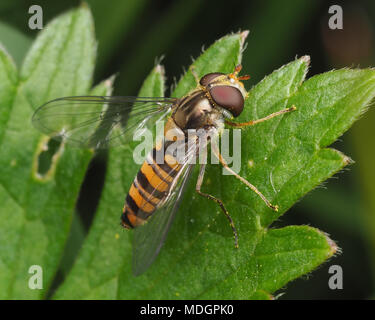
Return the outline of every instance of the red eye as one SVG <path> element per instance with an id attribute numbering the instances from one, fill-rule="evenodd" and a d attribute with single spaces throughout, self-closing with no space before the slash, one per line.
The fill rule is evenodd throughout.
<path id="1" fill-rule="evenodd" d="M 216 78 L 222 75 L 225 75 L 222 73 L 210 73 L 208 74 L 207 74 L 200 79 L 200 83 L 202 86 L 206 86 L 212 81 Z"/>
<path id="2" fill-rule="evenodd" d="M 222 86 L 216 86 L 212 87 L 209 91 L 212 98 L 215 103 L 220 106 L 226 109 L 232 113 L 234 117 L 239 116 L 243 110 L 244 104 L 244 99 L 240 91 L 236 88 L 231 86 L 224 85 Z"/>

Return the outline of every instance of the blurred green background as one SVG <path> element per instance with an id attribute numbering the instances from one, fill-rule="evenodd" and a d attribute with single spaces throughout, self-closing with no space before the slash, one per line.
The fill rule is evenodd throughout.
<path id="1" fill-rule="evenodd" d="M 253 77 L 247 84 L 248 89 L 269 73 L 298 56 L 310 55 L 312 63 L 308 77 L 334 68 L 349 67 L 366 67 L 375 65 L 374 37 L 375 1 L 355 1 L 294 0 L 240 1 L 165 0 L 161 1 L 141 0 L 87 0 L 94 17 L 98 42 L 98 56 L 95 76 L 96 82 L 113 74 L 117 75 L 114 95 L 135 95 L 145 77 L 157 61 L 164 57 L 162 61 L 166 68 L 167 84 L 172 87 L 194 57 L 198 57 L 202 49 L 223 35 L 234 31 L 249 29 L 250 33 L 243 59 L 243 69 Z M 375 141 L 375 109 L 371 109 L 333 146 L 354 159 L 355 164 L 306 196 L 274 225 L 279 227 L 290 224 L 308 224 L 329 233 L 341 248 L 343 253 L 322 266 L 307 277 L 295 281 L 289 284 L 280 299 L 371 299 L 375 297 Z M 36 3 L 43 8 L 44 25 L 57 15 L 80 4 L 80 1 L 67 0 L 63 2 L 42 1 L 0 0 L 0 41 L 11 54 L 19 65 L 38 31 L 28 29 L 28 8 Z M 104 180 L 106 164 L 106 153 L 100 153 L 92 161 L 81 190 L 74 222 L 61 267 L 52 290 L 62 281 L 70 269 L 92 220 Z M 344 30 L 329 30 L 328 25 L 328 8 L 335 4 L 342 5 L 344 16 Z M 328 286 L 329 268 L 333 263 L 343 267 L 344 281 L 344 290 L 330 290 Z"/>

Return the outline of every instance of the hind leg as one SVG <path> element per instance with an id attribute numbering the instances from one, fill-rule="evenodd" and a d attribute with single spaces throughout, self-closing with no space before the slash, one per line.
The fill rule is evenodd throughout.
<path id="1" fill-rule="evenodd" d="M 205 165 L 201 165 L 196 187 L 196 192 L 200 195 L 208 199 L 215 201 L 220 207 L 228 220 L 233 232 L 234 239 L 235 243 L 235 248 L 238 248 L 238 234 L 233 221 L 229 213 L 221 200 L 209 194 L 201 192 L 201 186 L 203 182 L 205 170 Z"/>

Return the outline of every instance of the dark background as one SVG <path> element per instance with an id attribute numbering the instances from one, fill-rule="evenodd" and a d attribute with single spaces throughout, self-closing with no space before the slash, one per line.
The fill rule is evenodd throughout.
<path id="1" fill-rule="evenodd" d="M 269 73 L 298 56 L 310 55 L 312 63 L 308 77 L 334 68 L 349 67 L 366 67 L 375 65 L 374 39 L 375 1 L 274 0 L 264 1 L 232 1 L 170 0 L 161 1 L 141 0 L 93 0 L 87 1 L 93 13 L 98 41 L 98 62 L 95 77 L 95 82 L 117 73 L 114 93 L 118 95 L 136 95 L 142 81 L 160 57 L 164 56 L 162 63 L 166 69 L 168 87 L 173 85 L 190 63 L 192 58 L 200 55 L 203 46 L 207 47 L 218 38 L 228 33 L 246 29 L 250 30 L 247 47 L 243 57 L 243 68 L 253 77 L 246 84 L 248 89 Z M 311 192 L 278 221 L 272 227 L 293 224 L 308 224 L 329 233 L 342 249 L 342 254 L 332 259 L 311 274 L 289 284 L 280 299 L 370 299 L 375 297 L 375 169 L 374 162 L 375 112 L 373 108 L 342 137 L 333 146 L 353 158 L 356 163 Z M 38 31 L 28 29 L 28 8 L 35 3 L 43 8 L 44 25 L 57 15 L 80 4 L 79 1 L 24 1 L 0 0 L 0 40 L 19 65 Z M 91 164 L 77 204 L 77 212 L 61 269 L 55 281 L 55 287 L 69 270 L 91 223 L 98 200 L 105 173 L 106 153 L 97 155 Z M 328 25 L 328 8 L 334 4 L 342 5 L 344 16 L 344 30 L 329 30 Z M 344 290 L 330 290 L 328 286 L 328 269 L 333 263 L 343 267 L 344 281 Z"/>

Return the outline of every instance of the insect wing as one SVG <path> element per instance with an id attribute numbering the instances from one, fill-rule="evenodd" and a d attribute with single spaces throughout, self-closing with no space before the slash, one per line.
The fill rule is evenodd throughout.
<path id="1" fill-rule="evenodd" d="M 179 145 L 176 150 L 178 155 L 181 146 L 185 150 L 182 157 L 173 155 L 182 166 L 177 177 L 175 179 L 176 185 L 170 189 L 173 190 L 162 205 L 156 210 L 145 224 L 136 228 L 134 232 L 133 255 L 133 274 L 136 276 L 142 274 L 150 266 L 157 256 L 165 240 L 170 227 L 176 213 L 184 191 L 187 181 L 190 176 L 196 160 L 197 153 L 206 152 L 207 145 L 209 140 L 207 138 L 202 140 L 197 140 L 197 136 L 191 135 L 185 143 Z M 213 138 L 217 137 L 217 131 L 207 132 Z"/>
<path id="2" fill-rule="evenodd" d="M 147 127 L 151 128 L 159 118 L 167 115 L 176 99 L 170 98 L 153 98 L 131 97 L 82 96 L 78 97 L 68 97 L 56 99 L 49 102 L 38 108 L 34 114 L 32 120 L 34 126 L 42 132 L 56 139 L 64 139 L 68 144 L 79 147 L 90 148 L 105 148 L 111 145 L 123 144 L 131 141 L 136 130 L 142 129 Z"/>
<path id="3" fill-rule="evenodd" d="M 168 232 L 179 206 L 181 199 L 194 165 L 186 163 L 181 170 L 179 176 L 175 178 L 178 179 L 176 186 L 161 207 L 157 209 L 145 224 L 136 228 L 134 231 L 132 268 L 134 276 L 137 276 L 145 272 L 155 259 L 157 256 L 166 238 Z"/>

